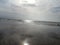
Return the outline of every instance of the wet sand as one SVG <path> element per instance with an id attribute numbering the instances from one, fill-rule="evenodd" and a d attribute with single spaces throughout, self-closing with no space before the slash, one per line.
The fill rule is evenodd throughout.
<path id="1" fill-rule="evenodd" d="M 24 42 L 26 39 L 29 44 L 30 45 L 60 45 L 60 27 L 58 26 L 45 25 L 41 23 L 40 25 L 35 23 L 28 23 L 24 22 L 12 21 L 0 21 L 0 45 L 23 45 L 25 45 L 21 43 Z M 8 44 L 9 43 L 11 44 Z M 14 44 L 14 43 L 15 43 L 16 44 Z"/>

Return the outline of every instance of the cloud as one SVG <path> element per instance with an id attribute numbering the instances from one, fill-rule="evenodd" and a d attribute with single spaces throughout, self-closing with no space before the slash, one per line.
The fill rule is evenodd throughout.
<path id="1" fill-rule="evenodd" d="M 50 21 L 59 21 L 60 17 L 60 0 L 55 1 L 57 0 L 44 0 L 46 1 L 42 0 L 38 0 L 36 4 L 37 5 L 31 4 L 24 5 L 26 4 L 22 5 L 21 5 L 18 3 L 16 2 L 20 0 L 0 0 L 0 17 L 12 18 L 21 19 L 26 19 L 37 20 Z"/>
<path id="2" fill-rule="evenodd" d="M 0 3 L 4 4 L 7 3 L 8 0 L 0 0 Z"/>

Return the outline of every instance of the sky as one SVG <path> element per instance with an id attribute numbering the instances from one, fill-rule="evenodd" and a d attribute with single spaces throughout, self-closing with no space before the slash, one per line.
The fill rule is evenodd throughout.
<path id="1" fill-rule="evenodd" d="M 45 21 L 49 21 L 60 22 L 60 0 L 0 0 L 0 17 L 5 18 L 19 19 L 26 20 L 34 20 Z"/>

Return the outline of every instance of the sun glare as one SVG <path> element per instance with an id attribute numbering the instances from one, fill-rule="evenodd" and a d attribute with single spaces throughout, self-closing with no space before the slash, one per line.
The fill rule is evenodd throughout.
<path id="1" fill-rule="evenodd" d="M 19 0 L 20 4 L 35 4 L 37 2 L 34 0 L 20 0 L 20 2 Z"/>
<path id="2" fill-rule="evenodd" d="M 23 20 L 27 23 L 31 23 L 33 21 L 31 20 Z"/>
<path id="3" fill-rule="evenodd" d="M 23 45 L 29 45 L 28 40 L 27 39 L 23 41 Z"/>
<path id="4" fill-rule="evenodd" d="M 18 6 L 25 4 L 36 4 L 36 1 L 34 0 L 11 0 L 12 3 Z"/>

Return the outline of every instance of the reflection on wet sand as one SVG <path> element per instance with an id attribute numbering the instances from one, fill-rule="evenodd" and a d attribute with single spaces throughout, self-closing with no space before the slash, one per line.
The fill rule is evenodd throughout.
<path id="1" fill-rule="evenodd" d="M 0 45 L 60 45 L 60 27 L 58 26 L 44 25 L 40 24 L 42 25 L 38 25 L 34 23 L 25 23 L 14 21 L 6 21 L 8 22 L 4 21 L 0 21 Z"/>

